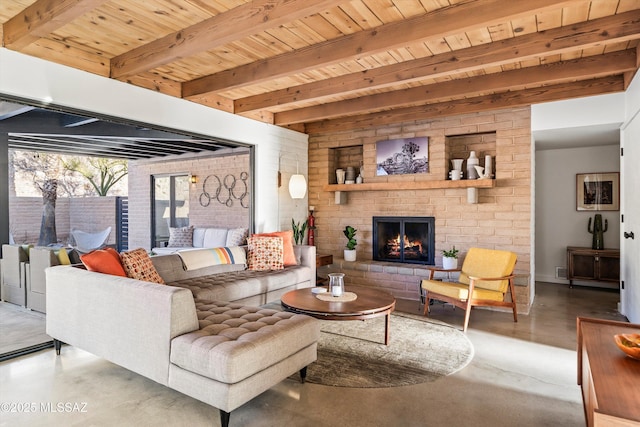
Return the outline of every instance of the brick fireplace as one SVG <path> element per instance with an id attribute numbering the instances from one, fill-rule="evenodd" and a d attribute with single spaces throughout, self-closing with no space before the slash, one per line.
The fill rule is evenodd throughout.
<path id="1" fill-rule="evenodd" d="M 316 242 L 318 253 L 334 255 L 334 265 L 320 270 L 320 275 L 332 271 L 344 271 L 346 283 L 384 288 L 399 298 L 419 300 L 418 282 L 428 274 L 425 265 L 402 262 L 379 261 L 374 259 L 374 235 L 372 217 L 382 216 L 432 217 L 437 231 L 435 236 L 434 263 L 441 266 L 441 249 L 459 248 L 461 263 L 470 247 L 511 250 L 518 255 L 516 293 L 519 312 L 528 313 L 530 301 L 530 266 L 532 255 L 533 214 L 532 197 L 532 149 L 529 106 L 511 109 L 435 118 L 417 117 L 402 123 L 386 125 L 354 123 L 351 129 L 340 121 L 333 126 L 330 120 L 315 128 L 309 127 L 309 203 L 315 206 Z M 420 137 L 429 137 L 428 154 L 429 172 L 419 174 L 376 176 L 376 144 L 379 140 Z M 467 189 L 455 187 L 448 178 L 452 158 L 467 159 L 472 149 L 481 160 L 490 155 L 494 161 L 495 187 L 478 189 L 478 204 L 467 204 Z M 353 184 L 338 198 L 329 186 L 335 184 L 335 168 L 363 168 L 364 184 Z M 357 263 L 344 262 L 342 253 L 346 242 L 342 231 L 347 224 L 357 228 Z"/>

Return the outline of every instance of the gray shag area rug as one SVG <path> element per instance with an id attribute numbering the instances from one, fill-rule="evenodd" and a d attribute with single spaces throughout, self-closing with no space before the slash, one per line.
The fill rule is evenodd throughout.
<path id="1" fill-rule="evenodd" d="M 416 315 L 394 312 L 391 317 L 390 342 L 388 346 L 384 346 L 384 317 L 361 321 L 322 321 L 321 338 L 318 344 L 318 360 L 308 367 L 307 382 L 338 387 L 370 388 L 394 387 L 429 382 L 461 370 L 472 360 L 474 352 L 472 344 L 462 332 L 452 326 Z"/>

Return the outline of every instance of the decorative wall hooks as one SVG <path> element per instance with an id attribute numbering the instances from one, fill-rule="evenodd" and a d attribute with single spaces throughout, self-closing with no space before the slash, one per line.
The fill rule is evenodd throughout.
<path id="1" fill-rule="evenodd" d="M 203 190 L 199 197 L 199 201 L 201 206 L 205 207 L 209 206 L 212 200 L 216 200 L 221 204 L 227 207 L 232 207 L 234 203 L 234 199 L 239 201 L 242 207 L 248 209 L 248 172 L 241 172 L 239 180 L 232 174 L 227 174 L 222 180 L 216 175 L 209 175 L 204 179 L 202 188 Z M 242 185 L 245 187 L 241 189 Z M 238 194 L 240 191 L 243 193 Z"/>

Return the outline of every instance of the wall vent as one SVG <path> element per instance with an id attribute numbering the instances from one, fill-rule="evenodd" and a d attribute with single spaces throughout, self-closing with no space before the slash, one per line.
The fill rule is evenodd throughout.
<path id="1" fill-rule="evenodd" d="M 567 279 L 567 272 L 566 267 L 559 267 L 559 266 L 555 268 L 555 277 L 558 279 Z"/>

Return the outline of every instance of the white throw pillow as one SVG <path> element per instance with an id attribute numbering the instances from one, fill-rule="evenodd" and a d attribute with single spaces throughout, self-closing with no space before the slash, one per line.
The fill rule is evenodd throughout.
<path id="1" fill-rule="evenodd" d="M 193 247 L 200 248 L 204 247 L 204 241 L 205 235 L 207 228 L 195 227 L 193 233 Z"/>
<path id="2" fill-rule="evenodd" d="M 227 229 L 219 228 L 207 228 L 205 232 L 203 244 L 202 248 L 212 248 L 223 247 L 226 245 L 227 233 L 228 235 Z"/>

